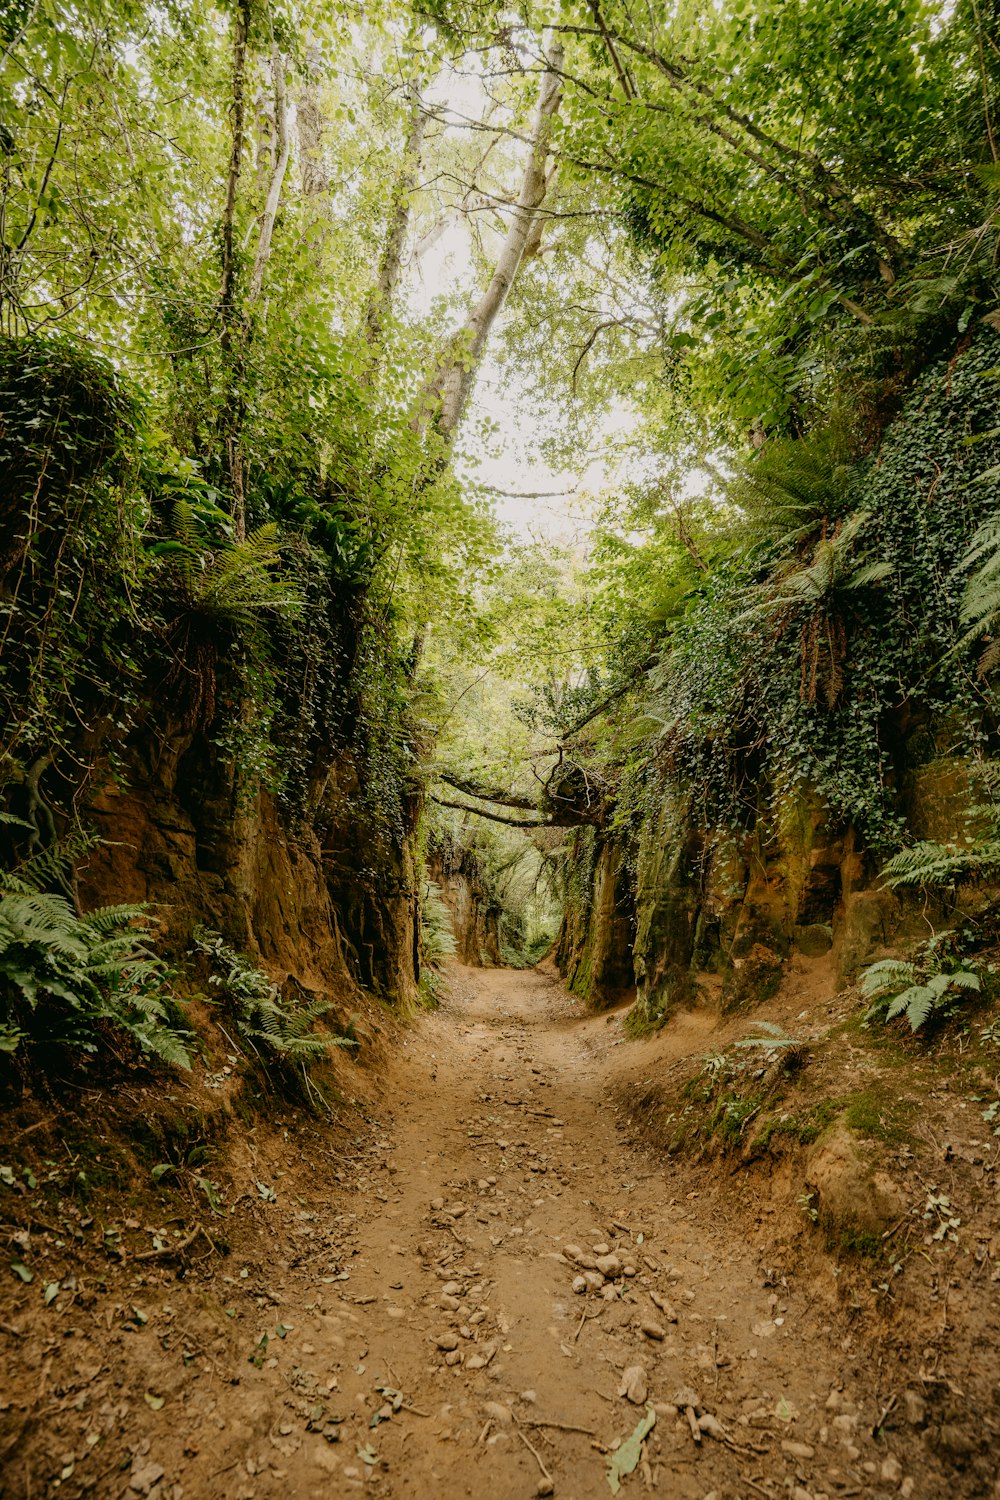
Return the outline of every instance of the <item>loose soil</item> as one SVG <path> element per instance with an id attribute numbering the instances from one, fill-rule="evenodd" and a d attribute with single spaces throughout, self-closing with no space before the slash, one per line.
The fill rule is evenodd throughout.
<path id="1" fill-rule="evenodd" d="M 452 967 L 444 1006 L 402 1030 L 346 1133 L 314 1124 L 242 1132 L 244 1192 L 220 1218 L 188 1215 L 181 1226 L 126 1220 L 119 1256 L 98 1267 L 51 1223 L 32 1222 L 7 1240 L 35 1276 L 30 1286 L 8 1278 L 0 1328 L 0 1447 L 3 1500 L 57 1495 L 237 1500 L 347 1495 L 508 1500 L 548 1493 L 574 1500 L 611 1495 L 607 1471 L 620 1442 L 655 1417 L 621 1489 L 685 1500 L 763 1496 L 995 1496 L 996 1412 L 970 1411 L 960 1373 L 948 1367 L 939 1313 L 900 1329 L 849 1288 L 873 1277 L 809 1244 L 809 1222 L 775 1231 L 764 1186 L 732 1179 L 727 1168 L 663 1154 L 630 1128 L 622 1090 L 652 1068 L 711 1051 L 718 1019 L 708 1010 L 680 1015 L 651 1042 L 626 1039 L 620 1015 L 584 1016 L 551 974 Z M 573 1291 L 582 1269 L 567 1245 L 605 1263 L 605 1288 Z M 996 1379 L 996 1346 L 985 1338 L 976 1359 Z M 958 1412 L 942 1421 L 942 1395 Z M 224 1228 L 232 1253 L 218 1254 Z"/>

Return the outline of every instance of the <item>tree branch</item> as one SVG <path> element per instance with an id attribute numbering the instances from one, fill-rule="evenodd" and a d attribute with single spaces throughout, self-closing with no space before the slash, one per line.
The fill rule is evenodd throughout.
<path id="1" fill-rule="evenodd" d="M 514 794 L 482 786 L 470 780 L 456 776 L 444 771 L 437 771 L 438 778 L 455 789 L 467 795 L 498 804 L 509 808 L 539 812 L 536 800 L 518 796 Z"/>
<path id="2" fill-rule="evenodd" d="M 564 820 L 550 819 L 538 821 L 521 820 L 494 812 L 441 798 L 431 793 L 431 800 L 438 805 L 482 817 L 509 826 L 525 829 L 571 826 Z"/>

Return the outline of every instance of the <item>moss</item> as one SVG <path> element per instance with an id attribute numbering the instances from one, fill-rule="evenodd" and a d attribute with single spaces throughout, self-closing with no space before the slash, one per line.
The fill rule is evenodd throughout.
<path id="1" fill-rule="evenodd" d="M 902 1143 L 914 1139 L 908 1123 L 917 1109 L 916 1100 L 889 1095 L 883 1085 L 876 1083 L 867 1088 L 848 1095 L 842 1101 L 844 1122 L 850 1130 L 864 1137 L 889 1143 Z"/>
<path id="2" fill-rule="evenodd" d="M 720 1098 L 708 1123 L 706 1133 L 710 1136 L 716 1136 L 724 1145 L 736 1145 L 742 1138 L 744 1129 L 749 1120 L 757 1114 L 761 1105 L 761 1096 L 755 1094 L 743 1095 L 736 1092 L 729 1092 Z"/>
<path id="3" fill-rule="evenodd" d="M 884 1258 L 885 1248 L 880 1236 L 870 1231 L 849 1229 L 828 1240 L 827 1247 L 831 1252 L 847 1253 L 873 1260 L 880 1260 Z"/>
<path id="4" fill-rule="evenodd" d="M 769 1150 L 776 1138 L 784 1138 L 795 1144 L 808 1145 L 814 1143 L 840 1112 L 839 1106 L 832 1100 L 823 1100 L 801 1113 L 794 1115 L 774 1115 L 766 1119 L 750 1145 L 753 1152 L 763 1154 Z"/>

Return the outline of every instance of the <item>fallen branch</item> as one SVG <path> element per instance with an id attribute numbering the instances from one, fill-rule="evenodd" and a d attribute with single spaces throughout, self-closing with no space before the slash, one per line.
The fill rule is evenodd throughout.
<path id="1" fill-rule="evenodd" d="M 146 1261 L 165 1258 L 185 1253 L 201 1236 L 206 1239 L 212 1251 L 216 1250 L 215 1244 L 202 1225 L 198 1225 L 193 1232 L 183 1239 L 172 1244 L 166 1245 L 159 1248 L 137 1253 L 133 1258 L 138 1261 Z"/>
<path id="2" fill-rule="evenodd" d="M 551 1420 L 538 1419 L 526 1420 L 522 1419 L 522 1425 L 532 1428 L 550 1428 L 566 1432 L 583 1434 L 589 1437 L 596 1437 L 596 1433 L 591 1429 L 577 1425 Z"/>
<path id="3" fill-rule="evenodd" d="M 535 1447 L 521 1430 L 518 1425 L 515 1429 L 518 1436 L 534 1457 L 545 1480 L 552 1482 L 552 1477 Z"/>

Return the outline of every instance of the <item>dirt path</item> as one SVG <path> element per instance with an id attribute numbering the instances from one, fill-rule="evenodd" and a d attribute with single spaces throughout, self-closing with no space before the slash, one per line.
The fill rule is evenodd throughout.
<path id="1" fill-rule="evenodd" d="M 450 1002 L 411 1037 L 385 1089 L 394 1109 L 384 1122 L 389 1152 L 383 1204 L 364 1209 L 343 1240 L 349 1282 L 317 1282 L 299 1297 L 311 1310 L 278 1347 L 287 1422 L 268 1400 L 269 1438 L 254 1485 L 234 1475 L 220 1495 L 312 1495 L 364 1486 L 398 1497 L 476 1496 L 502 1500 L 544 1492 L 548 1475 L 557 1494 L 578 1499 L 609 1494 L 606 1450 L 633 1430 L 647 1408 L 619 1395 L 624 1370 L 638 1366 L 658 1414 L 639 1469 L 626 1485 L 678 1497 L 741 1494 L 800 1484 L 812 1494 L 868 1490 L 888 1451 L 869 1437 L 877 1412 L 797 1293 L 782 1286 L 717 1222 L 671 1191 L 670 1177 L 619 1145 L 607 1084 L 612 1035 L 603 1018 L 583 1020 L 554 981 L 537 973 L 455 969 Z M 575 1294 L 571 1283 L 580 1270 L 560 1258 L 567 1243 L 612 1254 L 636 1274 L 612 1278 L 613 1293 Z M 295 1369 L 306 1370 L 304 1397 L 338 1418 L 336 1444 L 301 1434 Z M 722 1424 L 728 1443 L 706 1434 L 696 1443 L 687 1417 L 667 1408 L 683 1394 Z M 391 1419 L 369 1428 L 384 1386 L 402 1393 L 405 1405 Z M 207 1415 L 202 1443 L 219 1451 L 213 1415 Z M 684 1051 L 699 1043 L 682 1029 L 675 1044 Z M 207 1494 L 191 1473 L 185 1493 Z M 692 1016 L 687 1025 L 701 1032 L 708 1023 Z M 264 1369 L 258 1383 L 276 1388 Z"/>
<path id="2" fill-rule="evenodd" d="M 551 1493 L 572 1500 L 607 1497 L 610 1452 L 649 1413 L 657 1418 L 623 1493 L 689 1497 L 936 1495 L 928 1474 L 908 1476 L 906 1446 L 871 1436 L 879 1415 L 876 1375 L 805 1287 L 773 1271 L 675 1167 L 621 1144 L 609 1086 L 622 1057 L 619 1027 L 581 1013 L 544 973 L 453 969 L 447 1004 L 408 1032 L 387 1079 L 373 1137 L 358 1139 L 336 1202 L 289 1145 L 282 1194 L 288 1233 L 220 1276 L 134 1278 L 114 1314 L 127 1320 L 110 1355 L 82 1325 L 38 1348 L 22 1330 L 21 1353 L 52 1396 L 61 1452 L 52 1451 L 53 1472 L 11 1467 L 3 1495 L 149 1495 L 155 1500 L 282 1500 L 370 1491 L 389 1497 L 501 1500 Z M 577 1294 L 566 1245 L 612 1259 L 604 1289 Z M 670 1046 L 704 1052 L 710 1019 L 678 1018 Z M 124 1310 L 133 1299 L 144 1321 L 132 1328 Z"/>

